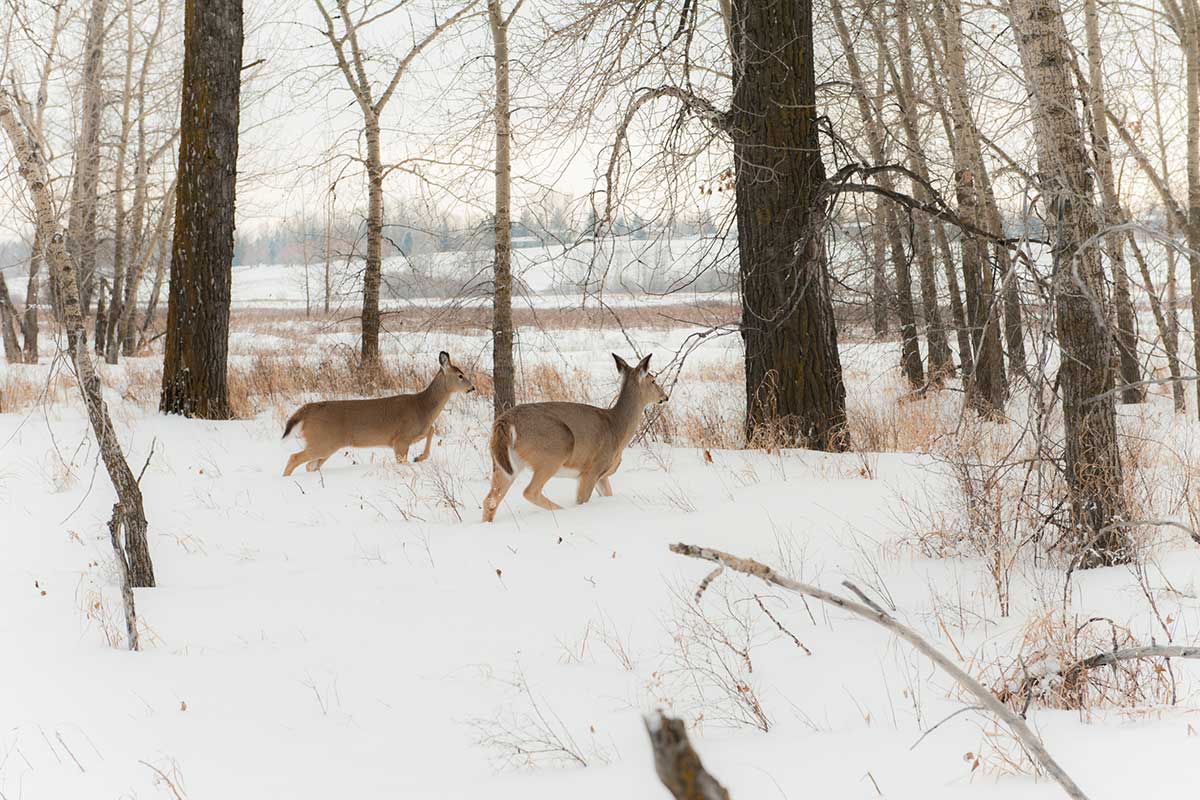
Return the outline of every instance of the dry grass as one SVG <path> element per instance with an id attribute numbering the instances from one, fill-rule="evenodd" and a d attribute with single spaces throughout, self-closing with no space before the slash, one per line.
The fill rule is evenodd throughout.
<path id="1" fill-rule="evenodd" d="M 66 400 L 74 388 L 73 377 L 58 372 L 48 383 L 45 372 L 33 367 L 27 367 L 19 365 L 9 365 L 6 370 L 0 373 L 0 413 L 15 413 L 27 411 L 40 404 L 53 404 Z"/>
<path id="2" fill-rule="evenodd" d="M 1060 610 L 1048 610 L 1030 617 L 1012 659 L 985 668 L 985 677 L 996 695 L 1018 712 L 1033 704 L 1056 709 L 1090 712 L 1104 708 L 1141 708 L 1173 702 L 1174 678 L 1161 660 L 1144 659 L 1121 661 L 1094 669 L 1077 669 L 1073 666 L 1102 652 L 1141 646 L 1141 642 L 1126 628 L 1109 619 L 1094 617 L 1086 619 L 1066 615 Z"/>

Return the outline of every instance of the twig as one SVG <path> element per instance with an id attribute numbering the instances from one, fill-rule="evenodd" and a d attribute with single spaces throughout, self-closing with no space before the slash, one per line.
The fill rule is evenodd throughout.
<path id="1" fill-rule="evenodd" d="M 914 631 L 885 612 L 875 610 L 868 605 L 854 601 L 813 586 L 784 577 L 768 566 L 756 561 L 742 558 L 714 549 L 679 543 L 670 546 L 670 550 L 678 554 L 716 563 L 738 572 L 759 578 L 767 582 L 838 607 L 881 625 L 903 639 L 945 671 L 966 690 L 980 701 L 981 706 L 1005 723 L 1015 735 L 1036 763 L 1048 774 L 1056 780 L 1072 800 L 1087 800 L 1087 796 L 1046 750 L 1040 739 L 1021 718 L 978 682 Z"/>
<path id="2" fill-rule="evenodd" d="M 775 624 L 781 632 L 790 637 L 797 647 L 803 650 L 805 654 L 811 656 L 812 654 L 811 650 L 804 645 L 791 631 L 785 628 L 782 624 L 766 607 L 760 598 L 757 594 L 753 596 L 760 608 Z"/>

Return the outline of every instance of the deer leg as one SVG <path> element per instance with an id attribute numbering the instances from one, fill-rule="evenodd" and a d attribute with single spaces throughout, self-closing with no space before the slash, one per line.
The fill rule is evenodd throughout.
<path id="1" fill-rule="evenodd" d="M 397 463 L 402 464 L 406 463 L 408 459 L 408 450 L 411 443 L 407 442 L 402 442 L 399 438 L 395 438 L 392 443 L 394 453 Z"/>
<path id="2" fill-rule="evenodd" d="M 591 498 L 597 482 L 597 478 L 594 474 L 582 473 L 578 479 L 576 503 L 580 505 L 588 502 Z"/>
<path id="3" fill-rule="evenodd" d="M 306 448 L 303 450 L 295 453 L 290 456 L 283 472 L 283 477 L 289 477 L 298 466 L 307 462 L 311 459 L 313 454 Z"/>
<path id="4" fill-rule="evenodd" d="M 523 492 L 523 496 L 532 503 L 547 510 L 561 510 L 561 506 L 546 498 L 542 492 L 545 484 L 557 473 L 562 463 L 557 463 L 539 467 L 535 470 L 529 484 Z"/>
<path id="5" fill-rule="evenodd" d="M 494 466 L 493 470 L 491 488 L 483 504 L 483 522 L 492 522 L 499 506 L 514 481 L 515 476 L 509 475 L 499 468 Z"/>
<path id="6" fill-rule="evenodd" d="M 422 453 L 414 459 L 415 464 L 425 461 L 430 454 L 431 442 L 435 432 L 433 425 L 430 425 L 426 433 L 424 448 Z"/>
<path id="7" fill-rule="evenodd" d="M 323 458 L 315 459 L 305 465 L 306 471 L 310 472 L 319 471 L 327 459 L 327 457 Z"/>
<path id="8" fill-rule="evenodd" d="M 598 482 L 599 490 L 602 496 L 607 497 L 613 496 L 613 491 L 608 476 L 603 476 Z"/>

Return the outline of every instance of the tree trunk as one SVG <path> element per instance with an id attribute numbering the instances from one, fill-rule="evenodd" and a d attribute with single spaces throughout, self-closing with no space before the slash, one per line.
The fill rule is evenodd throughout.
<path id="1" fill-rule="evenodd" d="M 1143 402 L 1145 398 L 1137 352 L 1136 318 L 1132 304 L 1124 254 L 1125 237 L 1119 232 L 1111 229 L 1120 224 L 1123 216 L 1116 193 L 1111 155 L 1102 67 L 1102 53 L 1096 0 L 1085 0 L 1084 11 L 1089 71 L 1088 79 L 1089 85 L 1088 99 L 1092 128 L 1093 153 L 1100 182 L 1104 225 L 1108 229 L 1105 233 L 1105 246 L 1113 274 L 1113 301 L 1116 309 L 1117 325 L 1115 340 L 1119 357 L 1119 378 L 1122 402 L 1131 404 Z"/>
<path id="2" fill-rule="evenodd" d="M 85 314 L 90 306 L 94 283 L 96 263 L 96 226 L 97 196 L 100 166 L 100 136 L 104 103 L 103 92 L 103 53 L 107 0 L 92 0 L 85 36 L 81 88 L 82 99 L 73 177 L 67 236 L 71 254 L 76 260 L 81 293 L 81 308 Z"/>
<path id="3" fill-rule="evenodd" d="M 845 392 L 822 241 L 824 210 L 815 200 L 825 177 L 817 134 L 811 0 L 734 0 L 732 7 L 734 94 L 730 123 L 737 174 L 735 191 L 745 364 L 748 440 L 804 445 L 820 449 L 840 450 L 847 448 Z"/>
<path id="4" fill-rule="evenodd" d="M 1154 318 L 1156 322 L 1167 358 L 1172 387 L 1175 413 L 1182 413 L 1186 409 L 1181 378 L 1181 370 L 1178 354 L 1178 341 L 1177 334 L 1163 310 L 1162 305 L 1154 287 L 1153 280 L 1149 267 L 1134 234 L 1131 230 L 1128 234 L 1129 244 L 1138 265 Z"/>
<path id="5" fill-rule="evenodd" d="M 44 234 L 45 254 L 54 283 L 58 284 L 70 354 L 78 384 L 104 464 L 116 491 L 121 511 L 118 522 L 125 532 L 124 553 L 120 549 L 115 524 L 112 530 L 115 555 L 121 563 L 123 575 L 131 586 L 150 587 L 155 583 L 146 537 L 147 523 L 139 485 L 129 468 L 103 398 L 101 387 L 93 362 L 87 351 L 76 269 L 67 252 L 63 235 L 57 223 L 45 165 L 38 150 L 21 129 L 4 93 L 0 88 L 0 126 L 8 136 L 18 159 L 20 173 L 28 187 L 34 204 L 38 229 Z M 130 649 L 137 649 L 137 635 L 132 590 L 123 585 Z"/>
<path id="6" fill-rule="evenodd" d="M 227 361 L 238 139 L 240 81 L 243 37 L 241 0 L 187 0 L 185 9 L 184 60 L 179 168 L 169 290 L 161 411 L 206 419 L 225 419 L 230 416 L 227 381 Z"/>
<path id="7" fill-rule="evenodd" d="M 925 380 L 917 336 L 915 313 L 912 297 L 911 271 L 896 211 L 891 203 L 883 205 L 885 231 L 896 280 L 897 310 L 901 327 L 901 366 L 911 389 L 918 390 L 924 387 Z M 884 132 L 882 122 L 868 95 L 856 52 L 843 16 L 840 0 L 832 0 L 831 7 L 834 23 L 840 40 L 851 80 L 852 90 L 863 122 L 871 158 L 875 165 L 885 164 Z M 890 173 L 880 173 L 879 183 L 885 191 L 895 190 Z"/>
<path id="8" fill-rule="evenodd" d="M 169 262 L 169 240 L 165 234 L 159 239 L 155 273 L 144 317 L 138 335 L 137 345 L 134 350 L 140 350 L 147 343 L 147 333 L 154 323 L 158 303 L 167 266 Z"/>
<path id="9" fill-rule="evenodd" d="M 1200 366 L 1200 10 L 1184 0 L 1184 30 L 1179 33 L 1184 47 L 1186 62 L 1187 123 L 1186 147 L 1187 165 L 1187 194 L 1188 204 L 1185 231 L 1190 273 L 1191 307 L 1193 319 L 1193 342 L 1195 363 Z M 1197 413 L 1200 414 L 1200 381 L 1196 381 Z"/>
<path id="10" fill-rule="evenodd" d="M 1059 372 L 1065 427 L 1065 468 L 1082 567 L 1122 564 L 1131 557 L 1127 532 L 1121 524 L 1127 517 L 1111 387 L 1114 383 L 1112 349 L 1102 268 L 1096 247 L 1080 247 L 1097 235 L 1099 218 L 1092 200 L 1093 187 L 1083 129 L 1075 108 L 1077 89 L 1072 78 L 1070 46 L 1058 0 L 1012 0 L 1010 14 L 1024 74 L 1030 92 L 1042 198 L 1053 221 L 1054 236 L 1052 277 L 1056 309 L 1056 324 L 1061 356 Z"/>
<path id="11" fill-rule="evenodd" d="M 104 357 L 104 334 L 108 312 L 106 301 L 110 292 L 107 277 L 101 276 L 99 289 L 96 293 L 96 315 L 94 321 L 93 343 L 96 356 Z"/>
<path id="12" fill-rule="evenodd" d="M 22 350 L 16 333 L 17 317 L 17 312 L 11 301 L 6 280 L 0 271 L 0 338 L 2 338 L 5 358 L 9 363 L 21 363 L 24 359 Z"/>
<path id="13" fill-rule="evenodd" d="M 1002 416 L 1007 392 L 1003 371 L 1003 362 L 999 333 L 999 315 L 994 293 L 994 272 L 987 258 L 987 245 L 964 230 L 959 240 L 966 295 L 966 314 L 971 333 L 975 368 L 966 383 L 967 400 L 981 415 L 995 417 Z M 986 228 L 980 208 L 979 188 L 975 177 L 978 142 L 969 104 L 959 0 L 945 0 L 945 21 L 941 26 L 946 36 L 945 67 L 954 133 L 953 155 L 955 174 L 955 188 L 959 217 L 977 228 Z"/>
<path id="14" fill-rule="evenodd" d="M 378 119 L 372 115 L 366 122 L 368 189 L 367 248 L 363 287 L 363 298 L 361 318 L 362 341 L 361 346 L 362 368 L 368 371 L 377 370 L 380 364 L 379 343 L 381 323 L 380 316 L 380 297 L 383 219 L 384 212 L 383 173 L 380 145 L 381 134 Z"/>
<path id="15" fill-rule="evenodd" d="M 23 330 L 24 362 L 30 364 L 37 364 L 39 355 L 39 324 L 38 313 L 40 286 L 39 278 L 44 256 L 45 238 L 40 228 L 36 228 L 30 258 L 29 276 L 27 281 Z"/>
<path id="16" fill-rule="evenodd" d="M 494 219 L 495 241 L 493 309 L 493 361 L 494 413 L 497 418 L 515 404 L 512 303 L 511 161 L 509 63 L 507 33 L 508 20 L 504 19 L 499 0 L 488 0 L 488 13 L 494 48 L 495 92 L 495 206 Z"/>
<path id="17" fill-rule="evenodd" d="M 883 200 L 878 199 L 872 212 L 871 232 L 872 254 L 872 281 L 871 304 L 873 333 L 878 337 L 886 336 L 889 331 L 889 317 L 888 312 L 890 291 L 887 282 L 885 265 L 886 237 L 883 215 Z"/>
<path id="18" fill-rule="evenodd" d="M 958 272 L 944 225 L 939 222 L 933 222 L 932 226 L 947 283 L 951 313 L 955 325 L 956 337 L 958 342 L 961 373 L 965 383 L 974 372 L 974 352 L 968 323 L 965 315 L 962 297 L 958 280 Z"/>

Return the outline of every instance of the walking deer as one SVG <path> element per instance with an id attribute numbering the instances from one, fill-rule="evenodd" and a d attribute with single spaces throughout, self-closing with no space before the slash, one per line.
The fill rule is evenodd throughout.
<path id="1" fill-rule="evenodd" d="M 491 489 L 484 503 L 483 522 L 493 522 L 496 511 L 518 474 L 525 469 L 532 469 L 533 475 L 523 494 L 532 503 L 550 511 L 562 508 L 544 496 L 542 490 L 548 480 L 555 476 L 578 477 L 576 503 L 587 503 L 597 485 L 603 497 L 614 494 L 609 479 L 620 465 L 622 453 L 636 431 L 643 411 L 648 405 L 665 403 L 669 398 L 649 372 L 649 354 L 633 369 L 621 357 L 612 354 L 623 383 L 613 407 L 607 409 L 579 403 L 549 402 L 518 405 L 502 414 L 494 423 L 490 444 L 493 467 Z"/>
<path id="2" fill-rule="evenodd" d="M 344 447 L 392 447 L 398 462 L 405 463 L 411 444 L 425 437 L 424 451 L 413 461 L 421 462 L 428 458 L 436 420 L 453 394 L 474 392 L 476 388 L 463 371 L 451 362 L 450 356 L 444 351 L 439 354 L 439 370 L 422 392 L 374 399 L 328 401 L 305 404 L 287 422 L 283 435 L 285 439 L 299 423 L 305 442 L 305 448 L 289 457 L 283 476 L 288 476 L 302 463 L 308 471 L 318 470 L 329 456 Z"/>

